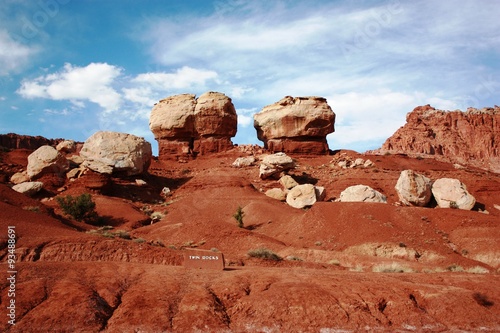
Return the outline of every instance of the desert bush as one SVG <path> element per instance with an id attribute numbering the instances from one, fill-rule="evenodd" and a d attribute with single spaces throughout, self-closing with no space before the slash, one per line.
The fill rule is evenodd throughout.
<path id="1" fill-rule="evenodd" d="M 238 227 L 243 228 L 244 226 L 243 220 L 244 214 L 244 213 L 241 206 L 238 206 L 238 207 L 235 214 L 232 216 L 236 219 L 238 226 Z"/>
<path id="2" fill-rule="evenodd" d="M 389 264 L 381 264 L 375 265 L 371 268 L 373 272 L 384 273 L 406 273 L 413 272 L 412 268 L 407 267 L 395 262 L 393 262 Z"/>
<path id="3" fill-rule="evenodd" d="M 95 210 L 95 203 L 92 199 L 90 193 L 85 193 L 80 196 L 74 197 L 70 195 L 63 197 L 57 197 L 56 199 L 63 212 L 78 221 L 92 222 L 96 222 L 98 220 L 98 216 Z"/>
<path id="4" fill-rule="evenodd" d="M 267 260 L 281 261 L 282 259 L 280 256 L 270 250 L 266 248 L 259 248 L 252 250 L 248 251 L 248 255 L 251 257 L 264 259 Z"/>
<path id="5" fill-rule="evenodd" d="M 137 238 L 133 240 L 134 242 L 139 243 L 145 243 L 146 241 L 145 239 L 141 238 Z"/>
<path id="6" fill-rule="evenodd" d="M 473 266 L 475 267 L 471 267 L 467 269 L 466 268 L 466 272 L 474 274 L 485 274 L 489 273 L 489 270 L 487 268 L 480 266 Z"/>
<path id="7" fill-rule="evenodd" d="M 131 238 L 130 234 L 126 231 L 122 230 L 118 230 L 113 234 L 123 239 L 130 240 Z"/>

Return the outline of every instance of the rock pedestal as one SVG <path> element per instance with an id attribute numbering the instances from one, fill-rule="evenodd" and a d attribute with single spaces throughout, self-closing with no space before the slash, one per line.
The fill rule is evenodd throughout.
<path id="1" fill-rule="evenodd" d="M 154 106 L 150 118 L 150 128 L 159 144 L 159 159 L 165 159 L 176 158 L 180 156 L 214 153 L 228 150 L 234 147 L 230 139 L 236 135 L 237 125 L 237 114 L 231 99 L 222 93 L 214 92 L 207 92 L 197 98 L 192 94 L 175 95 L 162 100 Z"/>
<path id="2" fill-rule="evenodd" d="M 328 151 L 328 145 L 325 137 L 330 133 L 334 132 L 335 115 L 325 99 L 321 97 L 295 97 L 287 96 L 278 102 L 263 108 L 262 111 L 254 115 L 254 126 L 257 131 L 257 135 L 260 140 L 264 142 L 264 147 L 272 152 L 280 152 L 306 154 L 322 154 Z"/>

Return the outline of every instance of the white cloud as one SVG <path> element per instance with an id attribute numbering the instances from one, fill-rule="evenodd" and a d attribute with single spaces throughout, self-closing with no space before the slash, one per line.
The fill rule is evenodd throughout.
<path id="1" fill-rule="evenodd" d="M 217 73 L 210 70 L 202 70 L 185 66 L 176 70 L 175 73 L 157 72 L 140 74 L 132 80 L 132 82 L 142 84 L 148 86 L 152 89 L 162 91 L 170 91 L 184 89 L 190 89 L 202 87 L 210 80 L 213 80 L 217 78 Z"/>
<path id="2" fill-rule="evenodd" d="M 11 38 L 9 34 L 6 30 L 0 29 L 0 76 L 8 75 L 13 72 L 17 72 L 28 63 L 29 59 L 39 51 L 36 47 L 30 47 L 17 42 Z"/>
<path id="3" fill-rule="evenodd" d="M 104 63 L 91 63 L 84 67 L 73 66 L 67 63 L 62 70 L 56 73 L 45 75 L 32 80 L 24 80 L 19 88 L 18 93 L 25 98 L 43 98 L 55 100 L 66 100 L 73 101 L 75 105 L 82 106 L 82 102 L 89 101 L 97 104 L 107 111 L 113 111 L 119 108 L 121 101 L 121 96 L 112 86 L 121 73 L 121 69 L 115 66 Z"/>
<path id="4" fill-rule="evenodd" d="M 0 101 L 5 101 L 6 99 L 6 97 L 2 96 L 0 96 Z"/>
<path id="5" fill-rule="evenodd" d="M 238 117 L 238 124 L 244 127 L 248 126 L 251 124 L 253 124 L 253 117 L 245 115 L 239 114 Z"/>

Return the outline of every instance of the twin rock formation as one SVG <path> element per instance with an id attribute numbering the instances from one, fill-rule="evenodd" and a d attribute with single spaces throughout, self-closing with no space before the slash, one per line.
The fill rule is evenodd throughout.
<path id="1" fill-rule="evenodd" d="M 162 100 L 154 106 L 150 118 L 150 128 L 159 144 L 159 159 L 175 158 L 183 156 L 212 153 L 229 150 L 234 146 L 230 139 L 236 135 L 237 127 L 237 116 L 235 108 L 230 98 L 219 92 L 207 92 L 198 97 L 191 94 L 175 95 Z M 264 147 L 272 152 L 280 152 L 314 154 L 322 154 L 328 151 L 326 135 L 334 131 L 335 115 L 325 99 L 320 97 L 292 97 L 288 96 L 274 104 L 264 107 L 262 111 L 254 116 L 254 126 L 257 131 L 258 138 L 264 142 Z"/>

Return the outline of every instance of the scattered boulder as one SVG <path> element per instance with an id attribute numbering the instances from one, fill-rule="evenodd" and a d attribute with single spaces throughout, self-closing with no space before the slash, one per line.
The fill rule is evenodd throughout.
<path id="1" fill-rule="evenodd" d="M 260 166 L 260 175 L 259 175 L 261 179 L 265 179 L 280 173 L 294 168 L 295 167 L 295 163 L 292 158 L 281 152 L 270 155 L 264 157 Z"/>
<path id="2" fill-rule="evenodd" d="M 30 196 L 31 196 L 37 193 L 43 189 L 43 182 L 25 182 L 23 183 L 12 186 L 14 187 L 11 188 L 17 192 Z"/>
<path id="3" fill-rule="evenodd" d="M 432 193 L 439 207 L 444 208 L 457 208 L 465 210 L 471 210 L 474 206 L 476 202 L 475 198 L 467 190 L 466 185 L 457 179 L 447 178 L 440 178 L 433 183 L 432 188 Z"/>
<path id="4" fill-rule="evenodd" d="M 75 141 L 71 140 L 65 140 L 61 142 L 56 146 L 56 148 L 57 150 L 64 153 L 71 153 L 76 151 L 76 145 Z"/>
<path id="5" fill-rule="evenodd" d="M 341 191 L 340 197 L 337 201 L 344 202 L 370 202 L 387 203 L 387 199 L 386 196 L 370 187 L 365 185 L 357 185 L 346 188 L 342 193 Z"/>
<path id="6" fill-rule="evenodd" d="M 84 169 L 85 168 L 74 168 L 72 169 L 66 173 L 66 177 L 69 179 L 73 179 L 77 178 L 83 173 Z"/>
<path id="7" fill-rule="evenodd" d="M 265 195 L 274 199 L 280 200 L 281 201 L 285 201 L 287 196 L 286 192 L 279 188 L 272 188 L 274 189 L 270 189 L 265 192 Z"/>
<path id="8" fill-rule="evenodd" d="M 46 145 L 40 147 L 31 154 L 28 157 L 27 174 L 31 179 L 35 179 L 45 174 L 52 173 L 60 174 L 64 174 L 69 168 L 69 161 L 59 152 L 54 148 L 50 146 Z"/>
<path id="9" fill-rule="evenodd" d="M 287 96 L 275 103 L 267 106 L 258 113 L 254 115 L 254 124 L 259 140 L 264 141 L 264 147 L 272 152 L 279 152 L 313 154 L 322 154 L 329 151 L 326 136 L 330 133 L 334 132 L 335 115 L 325 99 L 321 97 L 295 97 Z"/>
<path id="10" fill-rule="evenodd" d="M 74 155 L 66 157 L 70 162 L 72 164 L 77 166 L 81 165 L 84 161 L 84 159 L 79 155 Z"/>
<path id="11" fill-rule="evenodd" d="M 86 140 L 79 155 L 84 159 L 83 166 L 99 173 L 107 174 L 111 174 L 115 172 L 124 173 L 128 176 L 140 174 L 146 172 L 150 164 L 152 156 L 151 144 L 143 138 L 130 134 L 106 131 L 99 131 Z"/>
<path id="12" fill-rule="evenodd" d="M 22 171 L 24 172 L 18 172 L 12 175 L 10 179 L 10 182 L 17 185 L 22 183 L 27 182 L 30 180 L 29 176 L 28 176 L 26 171 Z"/>
<path id="13" fill-rule="evenodd" d="M 431 189 L 432 185 L 432 181 L 428 178 L 421 174 L 417 173 L 412 170 L 406 170 L 402 171 L 395 187 L 399 197 L 399 199 L 403 204 L 408 205 L 423 207 L 427 205 L 430 201 L 432 197 L 432 193 Z"/>
<path id="14" fill-rule="evenodd" d="M 288 205 L 292 206 L 292 207 L 300 209 L 305 207 L 312 206 L 317 201 L 316 196 L 316 191 L 314 186 L 310 184 L 304 184 L 302 185 L 298 185 L 292 188 L 288 193 L 286 197 L 286 201 Z"/>
<path id="15" fill-rule="evenodd" d="M 233 148 L 231 137 L 236 136 L 237 124 L 237 114 L 231 99 L 222 93 L 214 92 L 207 92 L 197 98 L 192 94 L 184 94 L 172 96 L 162 100 L 154 106 L 151 113 L 149 125 L 159 145 L 159 159 L 165 159 L 181 156 L 224 151 Z"/>
<path id="16" fill-rule="evenodd" d="M 240 157 L 235 160 L 232 164 L 233 167 L 239 167 L 237 168 L 252 166 L 256 161 L 255 157 L 253 156 L 249 156 L 247 157 Z"/>
<path id="17" fill-rule="evenodd" d="M 300 185 L 295 181 L 294 177 L 293 179 L 290 175 L 284 175 L 279 179 L 279 183 L 287 190 L 289 190 L 293 188 L 298 185 Z"/>

